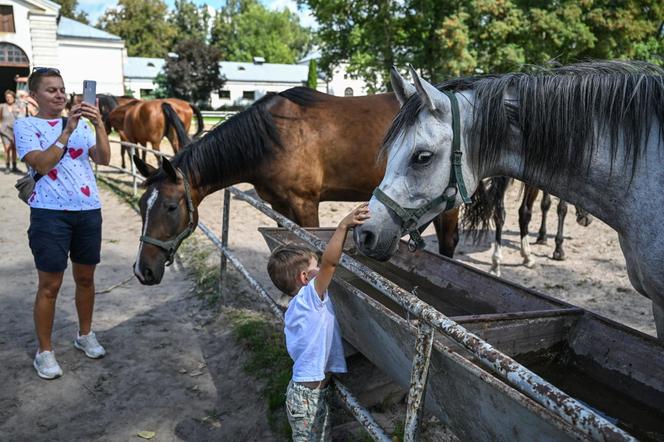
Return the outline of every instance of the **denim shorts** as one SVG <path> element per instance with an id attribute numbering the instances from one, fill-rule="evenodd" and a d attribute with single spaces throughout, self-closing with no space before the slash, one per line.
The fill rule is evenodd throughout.
<path id="1" fill-rule="evenodd" d="M 37 270 L 47 272 L 63 272 L 67 267 L 68 256 L 74 264 L 95 265 L 100 262 L 101 234 L 102 220 L 101 209 L 81 211 L 68 211 L 31 208 L 30 219 L 30 226 L 28 230 L 29 243 L 34 259 Z"/>

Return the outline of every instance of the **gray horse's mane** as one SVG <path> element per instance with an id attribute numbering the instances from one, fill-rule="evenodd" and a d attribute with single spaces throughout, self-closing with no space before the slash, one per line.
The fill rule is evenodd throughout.
<path id="1" fill-rule="evenodd" d="M 474 163 L 481 171 L 495 164 L 508 146 L 505 141 L 514 136 L 514 127 L 518 129 L 524 154 L 524 167 L 530 178 L 541 177 L 545 170 L 564 172 L 587 167 L 597 147 L 599 133 L 608 133 L 612 164 L 619 153 L 619 144 L 625 147 L 620 153 L 625 161 L 632 164 L 631 176 L 644 149 L 653 123 L 660 123 L 659 142 L 664 139 L 664 70 L 646 62 L 594 61 L 554 68 L 537 67 L 531 73 L 515 73 L 454 79 L 438 85 L 438 89 L 456 91 L 473 90 L 475 97 L 472 127 L 467 128 L 468 143 L 478 147 Z M 414 124 L 423 104 L 416 93 L 403 106 L 385 137 L 383 151 L 387 149 L 404 129 Z M 513 99 L 507 102 L 506 95 Z"/>

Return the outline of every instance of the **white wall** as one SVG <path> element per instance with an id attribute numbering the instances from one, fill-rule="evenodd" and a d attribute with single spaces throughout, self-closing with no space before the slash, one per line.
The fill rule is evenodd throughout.
<path id="1" fill-rule="evenodd" d="M 255 100 L 260 98 L 269 92 L 280 92 L 293 87 L 303 86 L 302 82 L 277 83 L 263 82 L 252 82 L 226 81 L 221 89 L 230 91 L 230 99 L 222 99 L 216 91 L 211 94 L 211 105 L 214 110 L 221 106 L 235 105 L 237 104 L 246 105 L 250 104 L 253 100 L 244 100 L 242 97 L 244 91 L 255 91 Z M 317 90 L 325 92 L 326 88 L 324 83 L 319 83 Z"/>
<path id="2" fill-rule="evenodd" d="M 58 41 L 59 49 L 60 69 L 64 79 L 66 88 L 68 93 L 81 93 L 83 80 L 95 80 L 97 84 L 97 93 L 107 93 L 115 95 L 124 95 L 123 58 L 123 42 L 107 42 L 100 40 L 91 40 L 59 37 Z"/>
<path id="3" fill-rule="evenodd" d="M 134 98 L 143 99 L 140 93 L 141 89 L 153 90 L 158 87 L 152 79 L 132 78 L 125 78 L 125 91 L 128 95 L 131 92 Z"/>
<path id="4" fill-rule="evenodd" d="M 15 33 L 0 33 L 0 41 L 11 43 L 21 48 L 26 54 L 32 64 L 33 59 L 33 54 L 30 30 L 30 24 L 28 16 L 29 9 L 22 4 L 15 2 L 7 2 L 13 6 L 15 26 Z"/>
<path id="5" fill-rule="evenodd" d="M 343 63 L 334 67 L 332 78 L 328 83 L 328 93 L 337 96 L 344 96 L 346 88 L 351 88 L 353 91 L 353 96 L 367 95 L 367 87 L 365 81 L 360 78 L 352 79 L 350 74 L 347 73 L 346 69 L 349 64 Z"/>

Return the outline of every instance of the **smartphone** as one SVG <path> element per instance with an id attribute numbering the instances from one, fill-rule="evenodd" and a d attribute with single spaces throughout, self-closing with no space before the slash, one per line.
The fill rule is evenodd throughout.
<path id="1" fill-rule="evenodd" d="M 83 85 L 83 102 L 93 105 L 96 105 L 96 81 L 90 80 L 84 80 Z"/>

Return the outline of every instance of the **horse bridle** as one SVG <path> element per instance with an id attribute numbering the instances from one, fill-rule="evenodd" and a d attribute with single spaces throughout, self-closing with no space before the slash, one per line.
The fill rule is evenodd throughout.
<path id="1" fill-rule="evenodd" d="M 410 236 L 408 245 L 411 251 L 423 248 L 425 244 L 417 228 L 418 221 L 424 214 L 443 203 L 447 203 L 444 212 L 453 208 L 458 194 L 461 196 L 463 203 L 471 203 L 464 183 L 462 171 L 462 152 L 460 146 L 460 113 L 457 99 L 453 92 L 442 91 L 448 98 L 451 104 L 453 137 L 451 159 L 452 166 L 448 185 L 442 193 L 437 197 L 417 208 L 407 208 L 401 206 L 378 187 L 372 192 L 376 199 L 389 208 L 401 221 L 402 232 L 407 230 Z M 447 191 L 453 188 L 453 192 Z"/>
<path id="2" fill-rule="evenodd" d="M 184 239 L 186 239 L 195 229 L 194 212 L 195 208 L 192 200 L 189 185 L 187 178 L 179 168 L 174 169 L 181 174 L 183 178 L 185 193 L 185 197 L 188 211 L 189 221 L 186 229 L 174 238 L 164 241 L 144 235 L 140 236 L 140 241 L 146 243 L 156 246 L 164 250 L 169 254 L 165 265 L 168 266 L 172 264 L 174 257 L 176 251 Z"/>

